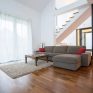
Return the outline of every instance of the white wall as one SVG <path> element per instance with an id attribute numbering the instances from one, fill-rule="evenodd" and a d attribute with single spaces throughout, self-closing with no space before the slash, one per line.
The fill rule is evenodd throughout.
<path id="1" fill-rule="evenodd" d="M 10 15 L 25 19 L 27 19 L 31 21 L 32 29 L 32 45 L 34 46 L 32 46 L 34 50 L 38 48 L 40 46 L 38 46 L 40 42 L 40 34 L 41 36 L 40 29 L 40 14 L 36 11 L 30 8 L 26 7 L 23 5 L 18 3 L 13 0 L 0 0 L 0 12 L 6 13 Z"/>
<path id="2" fill-rule="evenodd" d="M 62 41 L 63 44 L 70 45 L 76 45 L 76 30 L 74 31 L 66 38 Z M 92 23 L 91 18 L 90 16 L 86 21 L 81 24 L 77 29 L 89 27 L 93 26 L 92 25 L 91 21 Z"/>
<path id="3" fill-rule="evenodd" d="M 41 43 L 44 42 L 46 46 L 50 45 L 54 45 L 54 39 L 55 25 L 55 16 L 54 11 L 55 13 L 54 9 L 55 11 L 55 0 L 51 0 L 51 1 L 47 6 L 42 13 L 41 20 Z"/>

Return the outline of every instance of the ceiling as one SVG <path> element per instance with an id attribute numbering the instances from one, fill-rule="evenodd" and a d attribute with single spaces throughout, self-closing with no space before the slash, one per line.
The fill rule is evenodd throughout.
<path id="1" fill-rule="evenodd" d="M 79 0 L 55 0 L 56 2 L 56 8 L 58 9 L 65 6 L 75 2 Z"/>
<path id="2" fill-rule="evenodd" d="M 50 1 L 52 0 L 14 0 L 29 7 L 34 9 L 38 11 L 42 11 L 44 8 L 49 2 Z"/>
<path id="3" fill-rule="evenodd" d="M 25 5 L 26 6 L 38 11 L 42 11 L 47 5 L 50 1 L 51 1 L 53 0 L 14 0 L 20 3 Z M 73 3 L 77 1 L 81 1 L 79 0 L 55 0 L 56 2 L 56 8 L 60 8 L 66 5 Z M 93 1 L 93 0 L 87 0 L 89 1 Z M 88 1 L 86 0 L 81 0 L 84 1 Z"/>

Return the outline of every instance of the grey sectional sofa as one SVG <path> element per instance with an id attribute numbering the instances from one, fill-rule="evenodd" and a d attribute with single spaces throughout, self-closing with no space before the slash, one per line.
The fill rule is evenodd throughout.
<path id="1" fill-rule="evenodd" d="M 48 56 L 49 60 L 55 62 L 53 64 L 54 66 L 68 69 L 73 70 L 77 70 L 77 69 L 81 67 L 79 66 L 89 66 L 91 59 L 91 53 L 89 52 L 82 53 L 81 55 L 77 55 L 76 52 L 76 51 L 80 50 L 78 49 L 84 46 L 45 46 L 45 51 L 47 52 L 45 52 Z"/>

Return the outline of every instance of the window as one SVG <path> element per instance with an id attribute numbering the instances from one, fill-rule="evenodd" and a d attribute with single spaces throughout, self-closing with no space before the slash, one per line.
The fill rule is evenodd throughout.
<path id="1" fill-rule="evenodd" d="M 2 63 L 14 60 L 19 60 L 23 59 L 25 54 L 29 54 L 30 53 L 31 55 L 32 51 L 32 43 L 31 28 L 31 23 L 25 20 L 19 19 L 18 18 L 3 14 L 0 14 L 0 63 Z"/>

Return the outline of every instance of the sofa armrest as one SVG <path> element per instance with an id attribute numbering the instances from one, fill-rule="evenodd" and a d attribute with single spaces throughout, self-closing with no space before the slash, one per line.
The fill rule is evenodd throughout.
<path id="1" fill-rule="evenodd" d="M 91 52 L 84 52 L 86 53 L 82 53 L 81 56 L 81 66 L 89 66 L 89 65 L 91 61 Z"/>

